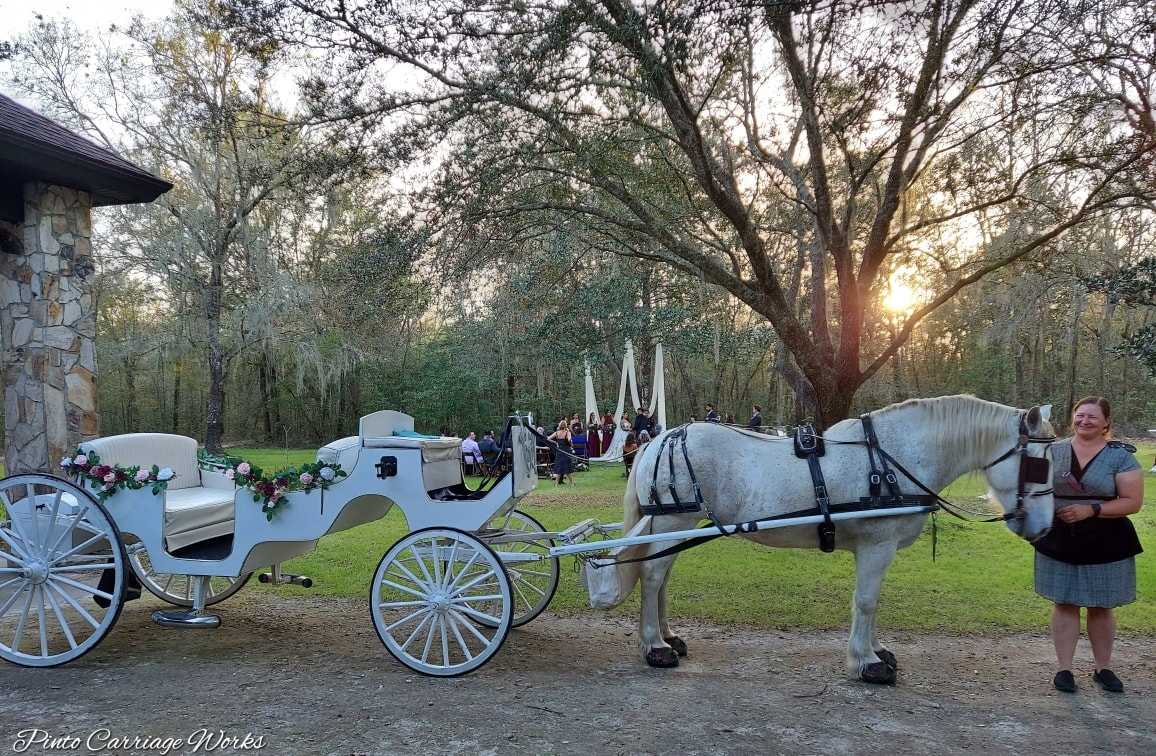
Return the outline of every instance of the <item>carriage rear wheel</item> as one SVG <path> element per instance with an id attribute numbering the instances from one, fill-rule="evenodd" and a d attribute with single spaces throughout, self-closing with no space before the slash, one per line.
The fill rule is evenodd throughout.
<path id="1" fill-rule="evenodd" d="M 519 627 L 530 622 L 542 613 L 550 603 L 558 587 L 560 571 L 558 558 L 545 558 L 532 561 L 519 559 L 519 555 L 532 554 L 545 555 L 557 543 L 551 538 L 544 537 L 510 542 L 487 542 L 501 557 L 510 579 L 514 596 L 514 614 L 511 627 Z M 497 536 L 519 534 L 531 535 L 546 532 L 545 527 L 531 515 L 516 509 L 506 515 L 497 517 L 488 524 L 483 534 Z M 485 624 L 487 620 L 479 619 L 480 623 Z"/>
<path id="2" fill-rule="evenodd" d="M 371 612 L 377 633 L 392 655 L 411 669 L 432 676 L 450 677 L 465 674 L 486 664 L 508 636 L 513 612 L 513 597 L 510 580 L 499 556 L 476 536 L 452 528 L 437 527 L 411 532 L 393 545 L 380 561 L 371 585 Z"/>
<path id="3" fill-rule="evenodd" d="M 114 625 L 123 606 L 126 575 L 126 559 L 119 532 L 104 507 L 78 486 L 48 474 L 20 474 L 0 480 L 0 657 L 21 666 L 52 667 L 77 659 L 99 644 Z"/>
<path id="4" fill-rule="evenodd" d="M 196 584 L 196 576 L 177 574 L 158 573 L 154 571 L 146 550 L 140 541 L 127 545 L 126 550 L 130 567 L 143 587 L 159 598 L 175 606 L 190 607 L 194 606 L 194 595 Z M 247 584 L 253 573 L 247 573 L 238 577 L 224 576 L 215 576 L 210 578 L 205 599 L 206 606 L 221 602 L 233 595 Z"/>

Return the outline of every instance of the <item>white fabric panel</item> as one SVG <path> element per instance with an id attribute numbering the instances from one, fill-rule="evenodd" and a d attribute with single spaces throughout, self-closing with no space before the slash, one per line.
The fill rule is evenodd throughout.
<path id="1" fill-rule="evenodd" d="M 165 497 L 165 521 L 164 530 L 167 550 L 172 551 L 214 537 L 234 533 L 234 492 L 216 488 L 198 487 L 167 491 Z M 261 506 L 254 501 L 253 506 Z"/>
<path id="2" fill-rule="evenodd" d="M 198 444 L 195 439 L 174 434 L 152 433 L 133 433 L 95 439 L 81 444 L 81 449 L 95 451 L 103 464 L 118 464 L 124 467 L 135 466 L 150 469 L 155 464 L 162 468 L 169 467 L 174 471 L 176 477 L 168 482 L 168 491 L 201 486 L 201 479 L 196 456 Z"/>
<path id="3" fill-rule="evenodd" d="M 592 412 L 597 419 L 601 419 L 602 413 L 598 407 L 595 394 L 589 360 L 585 361 L 585 413 L 583 417 L 584 428 Z"/>
<path id="4" fill-rule="evenodd" d="M 654 367 L 653 386 L 651 406 L 651 412 L 656 421 L 665 431 L 667 427 L 664 375 L 664 359 L 662 343 L 656 344 Z"/>

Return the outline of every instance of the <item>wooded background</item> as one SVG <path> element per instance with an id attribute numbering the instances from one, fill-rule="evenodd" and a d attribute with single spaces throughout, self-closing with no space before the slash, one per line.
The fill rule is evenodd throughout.
<path id="1" fill-rule="evenodd" d="M 93 36 L 60 19 L 43 19 L 0 47 L 3 90 L 176 184 L 157 204 L 94 211 L 102 433 L 171 430 L 207 441 L 304 446 L 355 433 L 359 416 L 383 407 L 404 410 L 427 432 L 496 428 L 510 411 L 531 411 L 544 424 L 584 408 L 583 363 L 590 360 L 601 410 L 615 407 L 625 339 L 634 341 L 641 385 L 650 387 L 654 343 L 665 345 L 668 416 L 672 424 L 703 414 L 708 401 L 743 423 L 756 403 L 770 426 L 845 416 L 911 397 L 966 393 L 1018 406 L 1054 403 L 1061 424 L 1075 398 L 1095 392 L 1113 401 L 1116 435 L 1143 435 L 1156 425 L 1156 242 L 1155 11 L 1146 2 L 842 2 L 838 3 L 628 2 L 370 4 L 355 10 L 335 2 L 178 0 L 170 17 Z"/>

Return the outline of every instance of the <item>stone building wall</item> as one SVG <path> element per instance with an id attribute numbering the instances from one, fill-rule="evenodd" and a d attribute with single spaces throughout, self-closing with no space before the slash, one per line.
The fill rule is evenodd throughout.
<path id="1" fill-rule="evenodd" d="M 99 436 L 95 346 L 95 305 L 92 292 L 91 203 L 88 193 L 38 182 L 24 187 L 23 254 L 0 254 L 0 333 L 4 379 L 4 407 L 6 442 L 5 465 L 9 474 L 30 471 L 55 471 L 61 458 L 71 453 L 79 442 Z"/>

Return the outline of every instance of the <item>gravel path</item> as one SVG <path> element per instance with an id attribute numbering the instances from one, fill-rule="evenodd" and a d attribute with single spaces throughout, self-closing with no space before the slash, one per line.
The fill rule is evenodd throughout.
<path id="1" fill-rule="evenodd" d="M 375 635 L 365 604 L 334 599 L 273 597 L 252 586 L 219 607 L 224 623 L 218 631 L 170 631 L 153 625 L 148 613 L 160 603 L 151 597 L 128 604 L 118 624 L 95 652 L 55 670 L 0 666 L 0 753 L 73 753 L 454 754 L 916 754 L 961 752 L 1020 754 L 1156 754 L 1156 638 L 1120 638 L 1115 668 L 1128 687 L 1124 695 L 1109 695 L 1092 686 L 1090 654 L 1082 644 L 1077 660 L 1078 694 L 1065 696 L 1051 689 L 1052 652 L 1048 636 L 936 637 L 901 634 L 885 638 L 901 663 L 898 685 L 878 688 L 851 680 L 843 669 L 845 634 L 762 631 L 704 625 L 678 626 L 691 651 L 676 670 L 647 669 L 636 647 L 634 622 L 594 613 L 564 618 L 547 613 L 512 634 L 490 664 L 463 678 L 435 679 L 415 674 L 393 659 Z"/>

